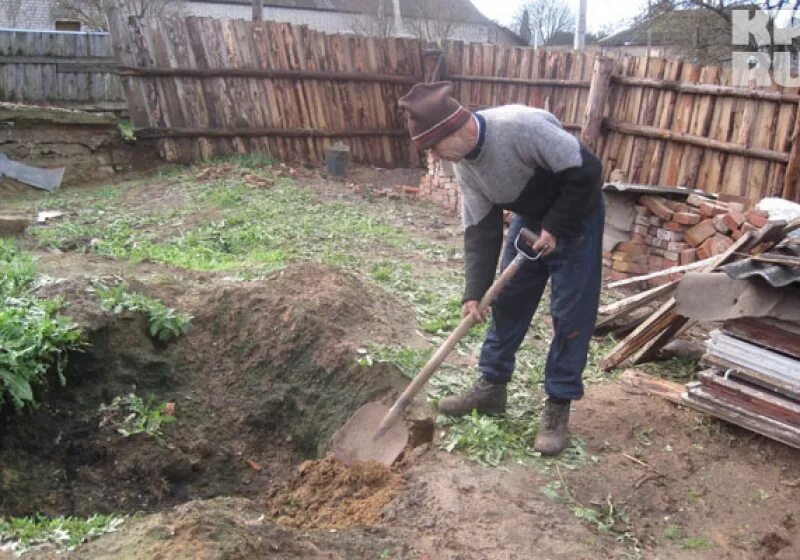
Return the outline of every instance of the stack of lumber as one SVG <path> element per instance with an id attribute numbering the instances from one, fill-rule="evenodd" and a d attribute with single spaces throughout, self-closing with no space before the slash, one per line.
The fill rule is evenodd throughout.
<path id="1" fill-rule="evenodd" d="M 682 202 L 658 196 L 641 195 L 635 208 L 635 218 L 631 228 L 631 236 L 628 241 L 617 244 L 613 251 L 605 254 L 605 265 L 611 268 L 610 280 L 615 281 L 628 279 L 636 276 L 686 265 L 718 255 L 723 253 L 747 231 L 753 232 L 767 224 L 767 214 L 758 210 L 747 210 L 743 202 L 724 202 L 692 193 Z M 674 272 L 668 275 L 653 276 L 643 281 L 651 288 L 668 283 L 680 277 L 681 272 Z"/>
<path id="2" fill-rule="evenodd" d="M 680 280 L 672 280 L 665 284 L 651 289 L 600 308 L 597 329 L 610 322 L 630 314 L 645 305 L 664 298 L 669 297 L 656 311 L 637 322 L 637 326 L 602 359 L 601 366 L 607 371 L 630 359 L 634 364 L 648 361 L 654 358 L 662 347 L 689 325 L 689 319 L 676 313 L 676 299 L 671 296 Z M 788 234 L 798 228 L 800 224 L 795 220 L 788 224 L 783 221 L 769 222 L 757 231 L 742 231 L 737 240 L 732 242 L 723 253 L 685 266 L 682 270 L 693 268 L 701 272 L 710 272 L 732 261 L 744 259 L 756 260 L 761 258 L 785 239 Z M 643 276 L 615 283 L 639 281 Z M 654 275 L 662 274 L 676 269 L 668 269 Z"/>
<path id="3" fill-rule="evenodd" d="M 699 380 L 688 384 L 683 398 L 691 407 L 800 449 L 800 325 L 764 319 L 746 318 L 726 321 L 722 329 L 712 332 L 707 344 L 703 363 L 711 367 L 699 373 Z"/>

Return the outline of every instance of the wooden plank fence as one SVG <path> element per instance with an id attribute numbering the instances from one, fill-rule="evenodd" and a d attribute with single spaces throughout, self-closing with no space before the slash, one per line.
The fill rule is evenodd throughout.
<path id="1" fill-rule="evenodd" d="M 800 131 L 800 91 L 778 87 L 756 89 L 733 83 L 730 70 L 697 66 L 684 61 L 629 57 L 609 62 L 591 53 L 447 42 L 438 50 L 427 49 L 419 40 L 332 35 L 286 24 L 188 17 L 153 20 L 126 19 L 112 11 L 110 19 L 116 54 L 133 124 L 138 136 L 159 138 L 165 159 L 188 162 L 254 151 L 267 151 L 280 159 L 323 162 L 325 147 L 338 139 L 350 146 L 353 161 L 380 166 L 416 165 L 419 159 L 410 147 L 397 101 L 414 82 L 446 78 L 454 83 L 455 95 L 472 110 L 515 102 L 551 110 L 572 132 L 590 141 L 603 161 L 607 177 L 619 169 L 629 182 L 675 186 L 679 185 L 756 200 L 768 195 L 800 200 L 800 150 L 794 141 Z"/>
<path id="2" fill-rule="evenodd" d="M 127 107 L 119 79 L 116 75 L 116 60 L 113 54 L 110 37 L 107 33 L 89 33 L 0 29 L 0 101 L 4 101 L 77 108 L 93 111 L 103 110 L 121 112 Z"/>

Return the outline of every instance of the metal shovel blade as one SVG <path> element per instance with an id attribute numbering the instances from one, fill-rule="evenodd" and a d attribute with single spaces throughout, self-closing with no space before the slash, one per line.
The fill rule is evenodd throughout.
<path id="1" fill-rule="evenodd" d="M 357 462 L 377 461 L 389 467 L 396 460 L 405 447 L 408 441 L 409 434 L 404 422 L 400 420 L 396 421 L 380 437 L 376 437 L 379 425 L 390 409 L 390 407 L 379 402 L 372 402 L 364 405 L 335 433 L 332 439 L 332 450 L 339 460 L 348 465 Z"/>

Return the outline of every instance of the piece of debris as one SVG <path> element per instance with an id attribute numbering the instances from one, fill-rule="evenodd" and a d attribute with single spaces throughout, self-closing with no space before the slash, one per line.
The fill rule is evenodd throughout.
<path id="1" fill-rule="evenodd" d="M 37 188 L 49 191 L 53 191 L 59 187 L 63 178 L 65 168 L 46 169 L 23 164 L 10 159 L 4 154 L 0 153 L 0 177 L 7 177 Z"/>
<path id="2" fill-rule="evenodd" d="M 49 220 L 55 219 L 66 215 L 68 213 L 61 211 L 39 211 L 36 219 L 37 223 L 45 223 Z"/>
<path id="3" fill-rule="evenodd" d="M 198 171 L 195 176 L 195 179 L 199 181 L 207 181 L 220 179 L 228 175 L 236 167 L 232 164 L 228 163 L 224 164 L 206 167 Z"/>
<path id="4" fill-rule="evenodd" d="M 272 179 L 265 177 L 249 173 L 242 176 L 243 182 L 247 185 L 251 187 L 264 189 L 272 187 L 276 183 Z"/>
<path id="5" fill-rule="evenodd" d="M 259 472 L 263 470 L 263 466 L 257 462 L 252 459 L 248 458 L 246 462 L 249 467 L 257 472 Z"/>

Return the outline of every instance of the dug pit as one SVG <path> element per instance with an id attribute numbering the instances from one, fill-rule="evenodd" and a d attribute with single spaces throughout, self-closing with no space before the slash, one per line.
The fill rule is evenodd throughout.
<path id="1" fill-rule="evenodd" d="M 276 519 L 290 526 L 338 526 L 376 521 L 376 512 L 400 490 L 399 476 L 377 465 L 350 472 L 329 458 L 303 463 L 323 456 L 331 435 L 365 402 L 397 392 L 405 380 L 394 366 L 378 363 L 368 367 L 358 364 L 356 348 L 368 341 L 387 342 L 405 339 L 413 322 L 412 310 L 380 289 L 352 275 L 313 264 L 299 264 L 261 281 L 241 282 L 196 277 L 184 293 L 174 284 L 130 284 L 129 289 L 155 297 L 193 316 L 190 333 L 166 345 L 148 336 L 146 319 L 139 314 L 103 312 L 88 279 L 75 278 L 45 288 L 44 295 L 63 295 L 68 305 L 64 311 L 83 327 L 90 343 L 85 352 L 70 356 L 66 387 L 52 386 L 43 393 L 39 408 L 19 415 L 6 408 L 0 427 L 0 514 L 15 516 L 35 514 L 88 516 L 93 514 L 160 510 L 193 500 L 239 495 L 263 504 L 267 499 Z M 177 421 L 162 427 L 162 437 L 139 434 L 127 438 L 105 424 L 101 406 L 130 393 L 161 403 L 171 403 Z M 303 514 L 286 504 L 307 504 Z"/>

